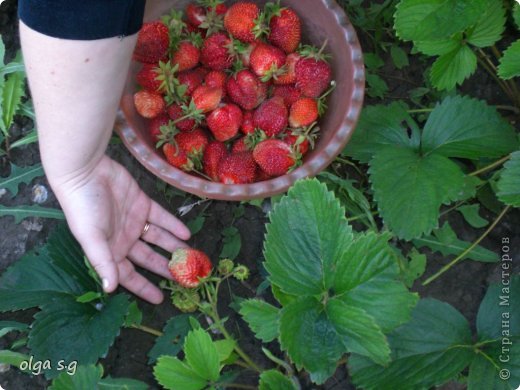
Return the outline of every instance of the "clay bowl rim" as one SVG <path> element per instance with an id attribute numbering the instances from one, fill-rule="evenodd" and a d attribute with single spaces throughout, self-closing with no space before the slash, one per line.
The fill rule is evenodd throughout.
<path id="1" fill-rule="evenodd" d="M 133 106 L 133 92 L 130 95 L 131 69 L 128 76 L 120 106 L 121 110 L 115 128 L 125 146 L 131 153 L 145 168 L 165 182 L 177 188 L 200 197 L 218 200 L 235 201 L 243 201 L 274 196 L 285 192 L 299 179 L 315 176 L 325 169 L 342 151 L 350 139 L 358 122 L 364 101 L 365 81 L 365 72 L 361 47 L 355 30 L 344 11 L 335 1 L 327 0 L 321 0 L 321 5 L 328 10 L 341 28 L 345 40 L 350 47 L 353 79 L 353 86 L 350 98 L 350 105 L 346 108 L 344 117 L 339 127 L 330 131 L 334 133 L 332 138 L 318 151 L 292 172 L 276 178 L 251 184 L 233 185 L 228 185 L 207 180 L 182 171 L 172 166 L 137 134 L 139 126 L 136 122 L 135 114 L 132 110 Z"/>

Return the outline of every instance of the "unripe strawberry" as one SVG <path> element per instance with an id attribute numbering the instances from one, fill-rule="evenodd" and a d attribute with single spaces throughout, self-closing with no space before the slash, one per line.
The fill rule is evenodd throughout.
<path id="1" fill-rule="evenodd" d="M 171 259 L 168 265 L 169 271 L 176 282 L 183 287 L 192 288 L 198 287 L 200 284 L 200 279 L 207 278 L 211 273 L 212 265 L 207 255 L 200 251 L 190 248 L 178 248 L 172 254 Z"/>

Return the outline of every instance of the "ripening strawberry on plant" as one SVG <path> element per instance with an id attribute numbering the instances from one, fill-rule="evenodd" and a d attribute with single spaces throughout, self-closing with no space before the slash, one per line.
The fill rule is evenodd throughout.
<path id="1" fill-rule="evenodd" d="M 206 254 L 198 250 L 190 248 L 179 248 L 172 253 L 171 259 L 168 265 L 169 270 L 174 280 L 181 286 L 189 288 L 194 288 L 200 286 L 201 280 L 210 276 L 212 269 L 212 263 Z"/>

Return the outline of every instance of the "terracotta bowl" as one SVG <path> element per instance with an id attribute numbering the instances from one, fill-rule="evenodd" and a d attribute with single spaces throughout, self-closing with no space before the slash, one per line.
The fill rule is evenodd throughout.
<path id="1" fill-rule="evenodd" d="M 320 122 L 321 134 L 314 150 L 305 156 L 303 165 L 286 175 L 266 181 L 244 185 L 227 185 L 208 181 L 184 172 L 168 164 L 161 151 L 156 149 L 147 131 L 146 120 L 137 113 L 133 104 L 133 95 L 136 90 L 135 76 L 141 67 L 140 63 L 132 63 L 121 103 L 121 107 L 125 120 L 117 126 L 117 130 L 125 145 L 138 161 L 156 176 L 175 187 L 187 192 L 206 198 L 237 201 L 268 197 L 284 192 L 298 179 L 313 176 L 326 168 L 344 148 L 354 131 L 363 104 L 365 78 L 362 54 L 356 33 L 341 7 L 333 0 L 284 0 L 281 4 L 293 8 L 303 20 L 303 41 L 320 47 L 327 38 L 328 40 L 326 51 L 332 55 L 331 63 L 337 87 L 328 100 L 329 110 Z M 153 20 L 166 13 L 173 7 L 182 9 L 191 1 L 155 0 L 148 3 L 146 20 Z M 256 2 L 262 5 L 266 2 L 260 0 Z"/>

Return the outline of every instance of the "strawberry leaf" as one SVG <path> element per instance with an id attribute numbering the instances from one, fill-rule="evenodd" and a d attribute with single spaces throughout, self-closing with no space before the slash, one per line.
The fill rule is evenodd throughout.
<path id="1" fill-rule="evenodd" d="M 25 95 L 24 88 L 25 74 L 21 72 L 16 72 L 9 75 L 3 86 L 1 102 L 2 112 L 0 123 L 0 129 L 6 136 L 13 122 L 14 117 L 21 103 L 21 98 Z"/>
<path id="2" fill-rule="evenodd" d="M 280 373 L 279 371 L 273 369 L 265 371 L 260 375 L 259 390 L 296 390 L 297 388 L 295 384 L 287 377 Z"/>
<path id="3" fill-rule="evenodd" d="M 18 188 L 21 183 L 29 184 L 34 178 L 39 177 L 44 175 L 43 166 L 39 164 L 33 166 L 21 167 L 11 164 L 11 172 L 8 178 L 4 180 L 0 183 L 0 188 L 5 188 L 11 192 L 12 197 L 16 196 L 18 192 Z"/>
<path id="4" fill-rule="evenodd" d="M 471 226 L 475 228 L 482 228 L 489 225 L 489 221 L 480 216 L 480 204 L 476 202 L 476 204 L 460 206 L 456 210 L 460 212 L 463 216 L 467 223 Z"/>
<path id="5" fill-rule="evenodd" d="M 511 44 L 508 49 L 504 51 L 502 58 L 500 60 L 500 64 L 498 68 L 498 74 L 501 78 L 506 80 L 520 75 L 520 39 Z"/>
<path id="6" fill-rule="evenodd" d="M 49 208 L 45 208 L 37 205 L 23 205 L 19 206 L 7 207 L 0 205 L 0 216 L 13 216 L 15 219 L 15 223 L 20 223 L 23 219 L 31 217 L 49 218 L 61 220 L 65 219 L 64 213 L 61 210 Z"/>
<path id="7" fill-rule="evenodd" d="M 471 44 L 481 48 L 491 46 L 500 39 L 505 28 L 506 17 L 505 10 L 502 3 L 498 3 L 494 0 L 487 0 L 487 9 L 478 22 L 472 29 L 470 29 L 467 35 L 467 41 Z"/>
<path id="8" fill-rule="evenodd" d="M 198 375 L 210 381 L 217 381 L 220 375 L 220 364 L 218 353 L 216 348 L 208 333 L 202 329 L 197 329 L 189 332 L 185 339 L 184 348 L 185 357 L 186 361 Z"/>
<path id="9" fill-rule="evenodd" d="M 520 207 L 520 151 L 512 153 L 511 158 L 504 166 L 504 170 L 502 171 L 500 179 L 497 184 L 498 190 L 498 198 L 504 203 L 516 207 Z"/>
<path id="10" fill-rule="evenodd" d="M 417 305 L 412 314 L 412 320 L 389 334 L 388 338 L 392 351 L 392 361 L 387 367 L 378 366 L 366 358 L 356 355 L 352 355 L 349 360 L 349 371 L 352 375 L 353 381 L 357 386 L 368 389 L 393 389 L 412 390 L 429 388 L 447 381 L 455 376 L 470 363 L 473 357 L 471 333 L 467 320 L 455 309 L 449 305 L 433 299 L 423 299 Z"/>
<path id="11" fill-rule="evenodd" d="M 159 384 L 160 384 L 165 388 L 171 390 L 183 389 L 184 390 L 201 390 L 206 388 L 207 384 L 207 380 L 200 376 L 186 363 L 174 357 L 168 356 L 161 356 L 154 368 L 154 375 Z"/>
<path id="12" fill-rule="evenodd" d="M 257 299 L 249 299 L 242 302 L 240 306 L 240 313 L 244 319 L 255 333 L 256 337 L 267 343 L 277 338 L 279 333 L 279 314 L 280 310 L 264 301 Z"/>
<path id="13" fill-rule="evenodd" d="M 373 185 L 374 196 L 378 204 L 378 208 L 386 226 L 400 238 L 410 240 L 431 232 L 437 226 L 441 204 L 447 204 L 455 200 L 462 191 L 465 184 L 464 175 L 459 167 L 446 157 L 435 154 L 421 156 L 412 150 L 399 147 L 387 147 L 374 156 L 371 162 L 370 173 L 370 178 Z"/>
<path id="14" fill-rule="evenodd" d="M 430 79 L 434 87 L 440 90 L 450 90 L 459 85 L 466 79 L 474 73 L 477 67 L 477 57 L 467 45 L 463 45 L 458 47 L 453 51 L 442 55 L 435 61 L 431 69 Z"/>
<path id="15" fill-rule="evenodd" d="M 442 103 L 438 104 L 430 115 L 424 128 L 422 140 L 422 151 L 427 154 L 436 153 L 444 156 L 477 159 L 482 157 L 499 158 L 513 151 L 518 148 L 518 140 L 514 130 L 510 124 L 502 118 L 495 108 L 488 106 L 485 102 L 465 97 L 455 96 L 444 99 Z"/>
<path id="16" fill-rule="evenodd" d="M 153 347 L 148 353 L 149 358 L 148 363 L 151 364 L 155 363 L 159 356 L 164 355 L 176 356 L 181 350 L 184 343 L 184 339 L 185 337 L 191 329 L 189 319 L 190 315 L 183 314 L 171 318 L 163 328 L 163 335 L 157 338 Z"/>

